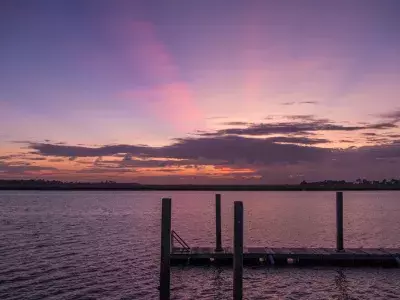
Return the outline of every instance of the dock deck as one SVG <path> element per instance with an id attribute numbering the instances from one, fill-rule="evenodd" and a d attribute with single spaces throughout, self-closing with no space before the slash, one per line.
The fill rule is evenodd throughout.
<path id="1" fill-rule="evenodd" d="M 243 264 L 248 266 L 265 265 L 303 265 L 307 266 L 314 265 L 364 266 L 400 266 L 400 249 L 396 248 L 348 248 L 342 251 L 338 251 L 333 248 L 282 248 L 260 247 L 244 247 L 243 252 Z M 222 251 L 216 252 L 213 247 L 192 247 L 189 249 L 185 248 L 173 247 L 170 254 L 171 264 L 178 265 L 182 264 L 191 265 L 232 265 L 233 261 L 233 247 L 225 247 Z"/>
<path id="2" fill-rule="evenodd" d="M 336 192 L 336 248 L 306 248 L 244 247 L 243 230 L 244 224 L 243 201 L 234 201 L 233 232 L 233 247 L 222 247 L 221 200 L 221 194 L 215 194 L 215 245 L 211 247 L 192 247 L 181 238 L 177 232 L 171 228 L 171 198 L 162 198 L 161 232 L 160 284 L 160 299 L 170 300 L 170 283 L 171 265 L 196 265 L 200 266 L 215 265 L 228 265 L 233 266 L 233 281 L 232 288 L 234 300 L 243 300 L 243 266 L 312 266 L 324 265 L 333 266 L 354 266 L 366 267 L 370 266 L 381 267 L 400 267 L 400 248 L 344 248 L 343 213 L 343 192 Z"/>

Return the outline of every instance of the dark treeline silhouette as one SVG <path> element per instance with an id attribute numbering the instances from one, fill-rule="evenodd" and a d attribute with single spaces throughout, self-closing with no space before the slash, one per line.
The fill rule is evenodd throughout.
<path id="1" fill-rule="evenodd" d="M 400 184 L 400 180 L 398 179 L 384 179 L 381 181 L 375 181 L 377 180 L 370 181 L 366 179 L 362 179 L 358 178 L 356 181 L 352 182 L 348 182 L 344 180 L 326 180 L 318 182 L 312 182 L 302 181 L 301 184 L 303 186 L 315 186 L 313 185 L 328 186 L 346 185 L 357 186 L 399 186 Z"/>
<path id="2" fill-rule="evenodd" d="M 153 185 L 134 183 L 118 183 L 114 181 L 88 182 L 79 182 L 77 181 L 69 182 L 53 180 L 33 179 L 29 180 L 0 180 L 0 190 L 186 190 L 209 191 L 303 191 L 346 190 L 400 190 L 400 179 L 384 179 L 381 181 L 371 181 L 364 179 L 358 179 L 353 182 L 349 182 L 344 180 L 327 180 L 315 182 L 310 182 L 304 181 L 299 184 L 267 185 L 239 185 L 194 185 L 190 184 L 170 185 Z"/>

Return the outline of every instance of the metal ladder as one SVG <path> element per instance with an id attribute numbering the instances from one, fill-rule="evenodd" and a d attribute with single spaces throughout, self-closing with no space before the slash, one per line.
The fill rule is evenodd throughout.
<path id="1" fill-rule="evenodd" d="M 181 248 L 182 251 L 186 252 L 190 252 L 190 248 L 188 244 L 173 230 L 171 232 L 171 238 L 172 248 L 174 248 L 174 241 L 176 241 L 180 244 Z"/>

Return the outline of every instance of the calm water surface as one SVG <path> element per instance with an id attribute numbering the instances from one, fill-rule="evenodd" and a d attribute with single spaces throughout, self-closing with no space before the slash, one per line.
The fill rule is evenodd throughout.
<path id="1" fill-rule="evenodd" d="M 202 192 L 0 192 L 0 299 L 156 299 L 158 282 L 161 196 L 173 197 L 173 228 L 191 245 L 214 245 L 214 193 Z M 223 244 L 232 246 L 233 200 L 244 200 L 245 216 L 245 245 L 300 247 L 335 247 L 335 195 L 331 192 L 224 192 L 222 198 L 223 226 Z M 400 269 L 360 268 L 246 268 L 244 274 L 244 294 L 246 299 L 400 299 Z M 344 205 L 345 247 L 400 247 L 400 192 L 346 192 Z M 230 268 L 200 267 L 173 267 L 172 272 L 172 299 L 231 299 L 232 272 Z"/>

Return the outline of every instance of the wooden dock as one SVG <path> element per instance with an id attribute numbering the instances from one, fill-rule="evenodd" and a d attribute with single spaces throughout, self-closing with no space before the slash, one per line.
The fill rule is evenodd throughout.
<path id="1" fill-rule="evenodd" d="M 171 227 L 171 198 L 162 198 L 161 235 L 160 283 L 159 290 L 160 300 L 170 300 L 170 279 L 171 265 L 228 265 L 233 266 L 233 287 L 232 292 L 233 300 L 243 300 L 243 266 L 315 266 L 319 265 L 338 266 L 354 266 L 400 267 L 400 248 L 344 248 L 343 207 L 343 192 L 336 192 L 336 248 L 284 248 L 262 247 L 245 247 L 243 235 L 244 214 L 243 201 L 234 201 L 233 232 L 233 247 L 222 247 L 221 218 L 221 194 L 215 195 L 215 247 L 190 247 Z"/>
<path id="2" fill-rule="evenodd" d="M 284 265 L 303 266 L 324 265 L 347 266 L 374 266 L 393 267 L 400 266 L 400 249 L 382 248 L 348 248 L 342 251 L 338 251 L 334 248 L 282 248 L 260 247 L 244 247 L 243 252 L 243 264 L 249 266 L 265 265 L 266 266 L 280 266 Z M 213 247 L 192 247 L 191 249 L 175 247 L 171 249 L 170 260 L 173 265 L 233 265 L 233 248 L 227 246 L 221 251 L 216 252 Z"/>

